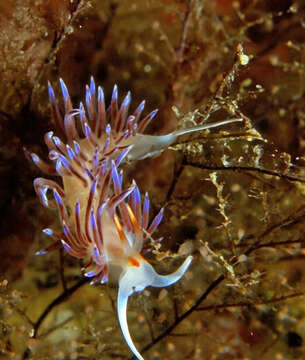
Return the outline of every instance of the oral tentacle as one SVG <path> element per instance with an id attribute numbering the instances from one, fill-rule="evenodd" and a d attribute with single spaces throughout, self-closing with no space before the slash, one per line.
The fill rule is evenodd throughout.
<path id="1" fill-rule="evenodd" d="M 226 125 L 231 123 L 244 121 L 240 118 L 234 118 L 230 119 L 188 128 L 180 129 L 166 135 L 154 136 L 156 135 L 148 135 L 142 134 L 138 132 L 135 137 L 133 147 L 127 156 L 128 160 L 142 160 L 146 158 L 154 156 L 161 153 L 165 150 L 171 145 L 176 142 L 179 136 L 195 132 L 209 129 Z"/>
<path id="2" fill-rule="evenodd" d="M 120 326 L 125 340 L 133 354 L 140 360 L 144 360 L 143 358 L 136 348 L 131 338 L 127 321 L 127 305 L 129 296 L 136 292 L 142 292 L 147 286 L 160 287 L 166 287 L 171 285 L 181 279 L 192 262 L 192 256 L 188 256 L 183 263 L 174 273 L 167 275 L 161 275 L 157 273 L 151 265 L 142 258 L 135 259 L 136 266 L 128 266 L 122 275 L 119 281 L 119 287 L 117 305 L 117 309 Z"/>
<path id="3" fill-rule="evenodd" d="M 184 275 L 190 265 L 192 261 L 192 256 L 188 256 L 183 263 L 175 272 L 168 275 L 159 275 L 159 274 L 155 272 L 155 275 L 153 280 L 151 284 L 150 285 L 154 287 L 166 287 L 171 285 L 180 280 Z"/>
<path id="4" fill-rule="evenodd" d="M 124 337 L 127 344 L 132 352 L 136 357 L 139 360 L 144 360 L 144 359 L 138 351 L 131 338 L 129 331 L 127 320 L 127 309 L 128 297 L 129 297 L 128 293 L 126 293 L 122 287 L 119 287 L 118 297 L 117 302 L 117 309 L 120 326 Z"/>

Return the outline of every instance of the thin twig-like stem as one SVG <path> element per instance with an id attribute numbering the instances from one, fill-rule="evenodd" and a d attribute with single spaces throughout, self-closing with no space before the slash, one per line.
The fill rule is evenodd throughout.
<path id="1" fill-rule="evenodd" d="M 195 0 L 190 0 L 187 12 L 186 13 L 183 23 L 183 29 L 181 37 L 180 45 L 176 55 L 177 61 L 181 63 L 184 59 L 184 52 L 185 52 L 187 36 L 189 28 L 191 24 L 191 15 Z"/>
<path id="2" fill-rule="evenodd" d="M 146 310 L 144 306 L 144 311 L 143 311 L 146 323 L 148 327 L 151 339 L 153 341 L 155 337 L 153 327 L 151 323 Z"/>
<path id="3" fill-rule="evenodd" d="M 58 324 L 53 327 L 52 327 L 45 332 L 40 335 L 40 338 L 43 338 L 47 336 L 53 332 L 64 327 L 67 324 L 74 318 L 73 316 L 69 316 L 67 319 Z"/>
<path id="4" fill-rule="evenodd" d="M 262 239 L 266 237 L 274 231 L 289 226 L 297 224 L 299 222 L 304 220 L 305 216 L 303 212 L 304 210 L 304 206 L 302 206 L 294 213 L 297 214 L 301 212 L 301 214 L 299 215 L 294 217 L 291 215 L 286 218 L 278 223 L 274 224 L 266 229 L 262 234 L 257 237 L 257 239 L 254 244 L 253 243 L 245 253 L 245 255 L 249 256 L 251 252 L 255 251 L 257 249 L 266 246 L 267 248 L 269 243 L 266 243 L 265 245 L 261 243 Z M 270 246 L 272 246 L 281 245 L 279 241 L 278 243 L 272 242 Z M 288 241 L 287 244 L 289 243 Z"/>
<path id="5" fill-rule="evenodd" d="M 296 298 L 305 295 L 305 292 L 297 292 L 299 293 L 294 293 L 292 294 L 279 297 L 264 301 L 254 302 L 242 302 L 225 304 L 213 305 L 202 307 L 197 308 L 196 311 L 205 311 L 221 309 L 228 308 L 244 307 L 253 306 L 265 305 L 278 303 L 287 300 Z"/>
<path id="6" fill-rule="evenodd" d="M 64 291 L 47 306 L 36 322 L 34 322 L 33 333 L 33 338 L 36 338 L 39 330 L 40 326 L 46 317 L 51 311 L 53 308 L 59 305 L 69 297 L 77 290 L 84 285 L 90 281 L 90 279 L 86 278 L 81 279 L 81 280 L 71 287 Z"/>
<path id="7" fill-rule="evenodd" d="M 224 73 L 223 76 L 222 80 L 216 90 L 213 96 L 208 102 L 207 106 L 203 109 L 201 122 L 203 122 L 207 120 L 214 109 L 219 100 L 223 97 L 223 93 L 225 88 L 230 86 L 234 80 L 236 72 L 238 71 L 240 64 L 240 59 L 239 55 L 243 54 L 242 53 L 242 48 L 241 44 L 238 44 L 236 50 L 236 58 L 234 62 L 227 72 Z"/>
<path id="8" fill-rule="evenodd" d="M 36 87 L 43 75 L 45 71 L 47 65 L 48 65 L 54 61 L 55 56 L 57 53 L 59 49 L 61 44 L 69 33 L 70 29 L 70 28 L 74 22 L 80 11 L 85 5 L 85 0 L 78 0 L 74 10 L 71 12 L 70 17 L 68 21 L 58 37 L 55 38 L 49 53 L 42 65 L 34 82 L 34 84 L 30 95 L 28 101 L 27 105 L 31 104 L 34 93 Z"/>
<path id="9" fill-rule="evenodd" d="M 18 308 L 18 307 L 11 303 L 10 305 L 14 310 L 15 311 L 22 317 L 23 317 L 33 328 L 35 324 L 34 323 L 25 313 L 24 311 Z"/>
<path id="10" fill-rule="evenodd" d="M 180 161 L 179 166 L 176 166 L 176 162 L 175 165 L 173 179 L 170 186 L 166 196 L 166 202 L 167 204 L 170 200 L 175 190 L 175 188 L 184 169 L 184 166 Z"/>
<path id="11" fill-rule="evenodd" d="M 184 165 L 188 165 L 190 166 L 199 168 L 203 170 L 222 171 L 250 172 L 256 172 L 277 177 L 282 179 L 287 180 L 294 182 L 296 182 L 305 183 L 305 179 L 299 178 L 295 176 L 285 174 L 278 172 L 274 170 L 271 170 L 249 166 L 214 166 L 204 165 L 187 161 L 185 161 Z"/>

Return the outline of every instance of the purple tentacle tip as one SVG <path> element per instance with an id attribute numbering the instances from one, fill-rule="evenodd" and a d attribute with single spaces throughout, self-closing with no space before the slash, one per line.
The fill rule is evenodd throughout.
<path id="1" fill-rule="evenodd" d="M 58 190 L 54 189 L 53 190 L 54 197 L 57 203 L 61 206 L 63 206 L 63 202 L 61 197 L 57 191 Z"/>
<path id="2" fill-rule="evenodd" d="M 118 88 L 116 84 L 115 83 L 113 90 L 112 97 L 112 101 L 117 101 L 118 95 Z"/>
<path id="3" fill-rule="evenodd" d="M 125 107 L 129 106 L 131 99 L 131 94 L 132 93 L 128 92 L 123 101 L 121 105 L 122 108 L 127 108 Z"/>
<path id="4" fill-rule="evenodd" d="M 62 78 L 59 79 L 62 92 L 63 96 L 65 101 L 67 101 L 69 97 L 69 94 L 66 86 Z"/>
<path id="5" fill-rule="evenodd" d="M 93 97 L 95 94 L 95 84 L 93 76 L 91 76 L 90 79 L 90 92 Z"/>
<path id="6" fill-rule="evenodd" d="M 55 103 L 55 97 L 53 89 L 49 81 L 48 82 L 48 90 L 49 98 L 51 103 Z"/>
<path id="7" fill-rule="evenodd" d="M 52 235 L 53 237 L 53 230 L 49 228 L 45 228 L 47 229 L 43 229 L 42 232 L 46 235 L 51 237 Z"/>

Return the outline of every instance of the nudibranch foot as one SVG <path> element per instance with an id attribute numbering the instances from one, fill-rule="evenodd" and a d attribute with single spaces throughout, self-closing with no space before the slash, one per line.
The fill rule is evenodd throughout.
<path id="1" fill-rule="evenodd" d="M 131 350 L 138 360 L 145 360 L 143 358 L 136 348 L 131 338 L 128 327 L 127 318 L 127 305 L 129 296 L 136 292 L 142 292 L 147 286 L 158 287 L 166 287 L 171 285 L 180 280 L 187 270 L 192 261 L 192 256 L 188 256 L 183 263 L 174 273 L 167 275 L 159 275 L 148 262 L 143 257 L 139 256 L 135 260 L 135 262 L 129 265 L 122 274 L 119 281 L 119 285 L 117 305 L 117 310 L 121 329 L 126 342 Z"/>

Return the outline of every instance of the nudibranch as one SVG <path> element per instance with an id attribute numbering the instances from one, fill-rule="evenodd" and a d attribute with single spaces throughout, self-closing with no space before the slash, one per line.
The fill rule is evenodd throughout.
<path id="1" fill-rule="evenodd" d="M 48 83 L 49 97 L 54 121 L 57 127 L 70 143 L 78 140 L 81 145 L 82 151 L 90 158 L 94 157 L 93 151 L 98 147 L 100 149 L 107 148 L 108 153 L 115 152 L 118 148 L 131 147 L 125 160 L 139 160 L 154 156 L 162 152 L 177 141 L 178 137 L 189 133 L 208 129 L 223 126 L 230 123 L 244 121 L 240 118 L 234 118 L 177 130 L 165 135 L 152 135 L 144 134 L 145 130 L 157 113 L 157 109 L 152 111 L 141 120 L 141 116 L 145 106 L 145 99 L 140 103 L 131 116 L 128 113 L 131 101 L 131 95 L 129 91 L 119 107 L 118 98 L 118 90 L 116 84 L 113 89 L 110 105 L 106 108 L 104 94 L 103 90 L 100 86 L 96 87 L 93 77 L 90 78 L 90 85 L 86 85 L 85 107 L 82 101 L 79 105 L 78 109 L 73 109 L 71 100 L 66 86 L 63 80 L 59 79 L 64 102 L 64 111 L 61 110 L 55 97 L 52 86 Z M 79 127 L 75 123 L 75 115 L 79 115 Z M 81 141 L 79 131 L 80 126 L 81 127 Z M 78 151 L 78 145 L 75 151 Z"/>
<path id="2" fill-rule="evenodd" d="M 51 85 L 48 86 L 53 119 L 61 138 L 51 131 L 45 134 L 45 142 L 49 150 L 49 162 L 43 160 L 36 154 L 25 150 L 25 154 L 46 174 L 60 177 L 61 184 L 49 179 L 41 178 L 34 179 L 34 188 L 43 205 L 58 210 L 62 229 L 58 232 L 48 228 L 42 231 L 56 240 L 51 245 L 38 253 L 43 254 L 62 245 L 69 254 L 78 259 L 83 259 L 86 264 L 84 276 L 92 278 L 91 284 L 108 282 L 109 274 L 118 274 L 118 291 L 117 308 L 119 321 L 123 335 L 130 349 L 138 359 L 143 359 L 133 343 L 128 329 L 126 312 L 128 299 L 133 293 L 143 291 L 147 286 L 166 287 L 176 282 L 184 275 L 191 263 L 193 256 L 188 256 L 176 271 L 168 275 L 159 275 L 145 259 L 143 255 L 159 241 L 151 238 L 162 219 L 163 209 L 159 211 L 152 221 L 149 221 L 150 201 L 147 193 L 142 197 L 138 187 L 134 181 L 127 188 L 123 182 L 123 172 L 119 166 L 126 160 L 140 160 L 162 152 L 170 145 L 176 141 L 177 137 L 186 133 L 224 125 L 242 119 L 232 119 L 176 131 L 167 135 L 157 136 L 142 134 L 156 114 L 156 109 L 141 119 L 145 101 L 141 102 L 132 115 L 128 114 L 131 99 L 130 92 L 126 96 L 119 107 L 117 86 L 113 90 L 110 106 L 106 109 L 103 91 L 101 87 L 96 88 L 93 78 L 91 78 L 90 85 L 86 87 L 86 96 L 85 107 L 81 102 L 78 108 L 74 108 L 64 81 L 59 79 L 63 96 L 63 108 L 58 104 Z"/>

